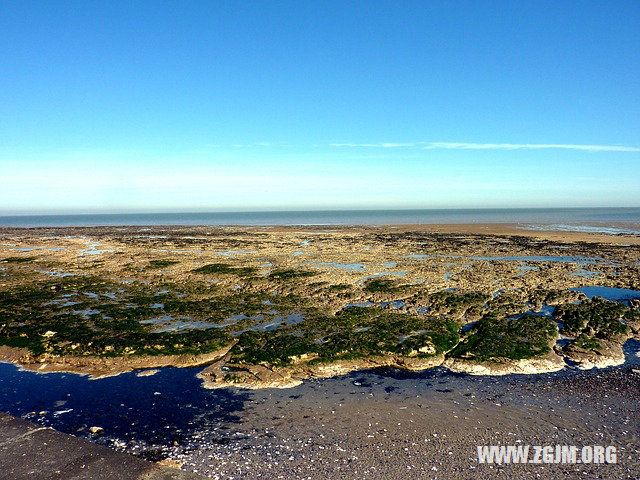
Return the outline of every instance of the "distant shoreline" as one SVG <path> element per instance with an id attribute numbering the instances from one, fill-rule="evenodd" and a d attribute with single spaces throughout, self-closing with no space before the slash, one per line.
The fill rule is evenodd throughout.
<path id="1" fill-rule="evenodd" d="M 320 225 L 161 225 L 85 225 L 63 226 L 0 226 L 0 233 L 14 233 L 18 230 L 30 231 L 45 230 L 86 231 L 86 233 L 97 234 L 103 228 L 108 235 L 114 229 L 131 229 L 137 232 L 155 232 L 174 229 L 243 228 L 254 230 L 263 229 L 274 232 L 280 231 L 285 232 L 299 231 L 314 232 L 325 232 L 329 230 L 358 232 L 373 230 L 383 232 L 417 232 L 509 236 L 518 236 L 531 237 L 554 241 L 571 242 L 605 243 L 623 245 L 640 245 L 640 233 L 626 233 L 634 229 L 635 225 L 622 222 L 604 223 L 601 232 L 597 229 L 586 230 L 578 225 L 574 231 L 554 224 L 540 224 L 543 228 L 534 228 L 530 224 L 512 223 L 445 223 L 433 224 L 341 225 L 336 224 Z M 620 233 L 613 233 L 616 228 Z"/>
<path id="2" fill-rule="evenodd" d="M 227 212 L 144 213 L 127 213 L 56 215 L 0 215 L 0 226 L 11 227 L 115 226 L 166 226 L 170 225 L 193 226 L 309 226 L 414 225 L 517 224 L 524 226 L 556 225 L 563 228 L 615 227 L 640 233 L 640 208 L 526 208 L 504 209 L 414 209 L 392 210 L 329 210 L 295 211 Z"/>

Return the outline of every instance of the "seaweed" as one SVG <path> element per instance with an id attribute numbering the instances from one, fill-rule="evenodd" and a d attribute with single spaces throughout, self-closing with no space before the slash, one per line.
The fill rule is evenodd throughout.
<path id="1" fill-rule="evenodd" d="M 105 302 L 102 294 L 116 289 L 116 285 L 93 277 L 75 278 L 64 278 L 54 282 L 41 282 L 8 290 L 0 291 L 0 344 L 16 347 L 28 348 L 35 356 L 45 353 L 57 355 L 65 354 L 110 356 L 127 354 L 195 354 L 213 350 L 231 341 L 227 333 L 219 329 L 212 329 L 205 331 L 193 331 L 177 334 L 151 332 L 150 327 L 140 324 L 141 320 L 158 313 L 148 306 L 156 297 L 147 291 L 139 291 L 140 287 L 132 287 L 133 292 L 121 294 L 125 303 Z M 83 293 L 89 289 L 93 290 L 89 298 Z M 71 305 L 65 304 L 71 297 L 76 301 Z M 130 304 L 125 300 L 137 300 L 137 305 Z"/>
<path id="2" fill-rule="evenodd" d="M 579 304 L 559 305 L 554 312 L 554 316 L 563 323 L 561 333 L 570 336 L 577 336 L 583 334 L 589 337 L 595 337 L 607 340 L 614 340 L 626 339 L 631 328 L 621 321 L 626 316 L 631 316 L 629 308 L 623 304 L 602 299 L 596 297 L 591 300 L 586 300 Z"/>
<path id="3" fill-rule="evenodd" d="M 147 266 L 148 269 L 161 269 L 169 267 L 177 264 L 181 262 L 178 261 L 170 260 L 150 260 Z"/>
<path id="4" fill-rule="evenodd" d="M 303 329 L 302 335 L 295 335 L 287 328 L 266 332 L 247 331 L 240 335 L 238 343 L 232 350 L 232 363 L 264 364 L 276 366 L 288 365 L 305 353 L 311 357 L 310 364 L 331 362 L 337 360 L 355 359 L 383 355 L 420 356 L 426 357 L 445 353 L 454 347 L 459 340 L 456 323 L 432 317 L 412 316 L 396 313 L 390 313 L 377 308 L 353 307 L 339 312 L 334 316 L 327 316 L 320 313 L 310 315 L 303 323 L 295 326 Z"/>
<path id="5" fill-rule="evenodd" d="M 386 293 L 395 292 L 403 288 L 396 286 L 394 281 L 389 279 L 374 279 L 367 282 L 363 290 L 373 293 Z"/>
<path id="6" fill-rule="evenodd" d="M 317 274 L 316 272 L 297 270 L 287 269 L 289 270 L 277 270 L 270 273 L 269 278 L 274 279 L 282 280 L 286 280 L 295 278 L 299 278 L 315 276 Z"/>
<path id="7" fill-rule="evenodd" d="M 33 256 L 23 257 L 13 256 L 11 257 L 7 257 L 1 260 L 0 259 L 0 263 L 4 262 L 9 263 L 26 263 L 31 262 L 37 259 L 38 258 Z"/>
<path id="8" fill-rule="evenodd" d="M 292 363 L 293 357 L 313 353 L 316 346 L 306 338 L 288 334 L 282 334 L 271 332 L 264 332 L 248 331 L 241 334 L 236 345 L 232 348 L 231 353 L 235 356 L 234 360 L 240 360 L 245 363 L 254 364 L 267 363 L 274 366 L 283 366 Z"/>
<path id="9" fill-rule="evenodd" d="M 248 276 L 253 274 L 258 270 L 254 267 L 235 267 L 227 264 L 221 263 L 216 263 L 212 264 L 208 264 L 198 268 L 191 271 L 195 273 L 208 274 L 234 274 L 240 276 Z"/>
<path id="10" fill-rule="evenodd" d="M 596 339 L 590 337 L 584 334 L 582 334 L 569 344 L 573 347 L 578 348 L 584 350 L 600 352 L 602 348 L 601 342 Z"/>
<path id="11" fill-rule="evenodd" d="M 498 317 L 492 314 L 487 314 L 471 328 L 463 339 L 448 355 L 452 357 L 487 361 L 504 359 L 515 360 L 525 359 L 544 355 L 550 351 L 550 342 L 557 337 L 557 327 L 554 321 L 547 317 L 527 314 L 518 318 Z"/>
<path id="12" fill-rule="evenodd" d="M 445 313 L 457 317 L 461 317 L 465 315 L 468 317 L 480 318 L 487 308 L 487 303 L 491 298 L 490 296 L 479 292 L 460 292 L 452 290 L 445 290 L 428 295 L 428 300 L 431 311 Z"/>

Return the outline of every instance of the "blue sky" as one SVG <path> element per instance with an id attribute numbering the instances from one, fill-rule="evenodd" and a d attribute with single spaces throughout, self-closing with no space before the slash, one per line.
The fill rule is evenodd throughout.
<path id="1" fill-rule="evenodd" d="M 640 206 L 640 4 L 636 1 L 594 2 L 550 1 L 404 1 L 88 2 L 84 1 L 44 2 L 0 0 L 0 211 L 7 213 L 119 211 L 173 211 L 339 208 L 539 207 L 552 206 Z"/>

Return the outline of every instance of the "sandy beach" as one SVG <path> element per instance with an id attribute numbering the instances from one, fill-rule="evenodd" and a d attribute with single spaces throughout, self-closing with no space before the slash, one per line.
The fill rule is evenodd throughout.
<path id="1" fill-rule="evenodd" d="M 406 375 L 389 372 L 355 374 L 345 378 L 315 382 L 293 389 L 285 395 L 279 391 L 256 394 L 243 420 L 226 442 L 216 443 L 208 440 L 205 434 L 195 450 L 176 455 L 188 470 L 197 471 L 213 478 L 280 478 L 345 479 L 357 476 L 388 479 L 419 478 L 442 479 L 466 479 L 481 476 L 505 479 L 551 478 L 574 479 L 592 478 L 613 479 L 634 478 L 639 468 L 640 432 L 636 419 L 639 412 L 635 399 L 640 391 L 640 374 L 625 368 L 598 373 L 510 378 L 455 376 L 434 371 L 432 375 Z M 619 452 L 617 464 L 593 465 L 484 465 L 478 463 L 477 445 L 615 445 Z"/>

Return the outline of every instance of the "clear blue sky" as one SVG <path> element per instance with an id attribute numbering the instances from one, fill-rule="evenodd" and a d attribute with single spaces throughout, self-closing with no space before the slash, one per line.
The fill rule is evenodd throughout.
<path id="1" fill-rule="evenodd" d="M 575 206 L 640 206 L 640 1 L 299 1 L 214 1 L 200 2 L 134 1 L 0 1 L 0 212 L 43 212 L 229 210 L 332 208 L 397 208 Z"/>

